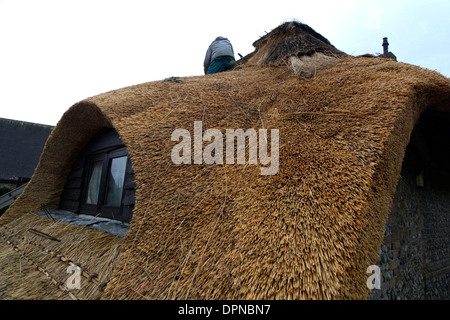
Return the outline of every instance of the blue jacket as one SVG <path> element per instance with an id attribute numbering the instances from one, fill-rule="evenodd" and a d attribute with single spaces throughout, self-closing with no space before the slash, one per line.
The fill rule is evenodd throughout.
<path id="1" fill-rule="evenodd" d="M 205 75 L 207 71 L 211 62 L 216 58 L 222 56 L 230 56 L 234 58 L 234 53 L 232 45 L 230 41 L 226 38 L 219 36 L 212 42 L 207 51 L 206 54 L 204 62 L 204 69 Z"/>

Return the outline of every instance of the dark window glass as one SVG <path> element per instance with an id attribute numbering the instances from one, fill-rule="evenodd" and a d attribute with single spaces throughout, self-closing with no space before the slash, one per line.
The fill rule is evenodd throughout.
<path id="1" fill-rule="evenodd" d="M 90 173 L 88 187 L 86 201 L 87 204 L 91 204 L 95 205 L 98 204 L 99 193 L 100 191 L 101 182 L 103 167 L 103 162 L 104 161 L 100 160 L 98 161 L 92 162 L 90 168 Z"/>
<path id="2" fill-rule="evenodd" d="M 124 181 L 125 173 L 127 162 L 127 156 L 120 157 L 111 159 L 109 168 L 107 186 L 106 190 L 105 205 L 115 207 L 120 207 L 122 199 Z"/>

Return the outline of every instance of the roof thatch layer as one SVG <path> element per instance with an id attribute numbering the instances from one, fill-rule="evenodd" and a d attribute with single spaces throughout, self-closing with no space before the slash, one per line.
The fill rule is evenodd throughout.
<path id="1" fill-rule="evenodd" d="M 33 214 L 25 214 L 8 224 L 0 226 L 0 298 L 5 299 L 57 299 L 72 300 L 83 299 L 100 299 L 111 276 L 117 258 L 120 251 L 121 238 L 109 234 L 56 221 Z M 79 269 L 81 288 L 77 290 L 69 290 L 68 281 L 72 284 L 71 275 L 75 275 L 75 268 Z"/>
<path id="2" fill-rule="evenodd" d="M 345 57 L 305 79 L 298 77 L 289 66 L 247 63 L 234 71 L 199 77 L 182 78 L 180 82 L 157 81 L 112 91 L 77 103 L 65 113 L 47 142 L 39 164 L 32 179 L 19 199 L 0 219 L 2 237 L 0 243 L 5 248 L 5 237 L 24 236 L 33 219 L 47 220 L 43 232 L 62 237 L 50 219 L 28 214 L 40 209 L 41 204 L 56 208 L 68 173 L 80 150 L 103 127 L 114 127 L 127 147 L 133 166 L 136 182 L 136 203 L 129 231 L 123 240 L 109 240 L 111 245 L 98 245 L 87 237 L 78 239 L 90 244 L 67 249 L 65 254 L 90 255 L 103 248 L 112 254 L 119 242 L 121 250 L 116 260 L 108 254 L 109 268 L 114 269 L 102 299 L 362 299 L 368 296 L 366 268 L 376 261 L 393 195 L 400 172 L 404 152 L 414 125 L 421 113 L 429 107 L 450 111 L 450 80 L 435 72 L 386 59 Z M 171 134 L 178 127 L 193 131 L 194 121 L 203 121 L 203 129 L 213 128 L 221 130 L 257 128 L 280 129 L 280 166 L 277 175 L 260 176 L 260 165 L 176 165 L 171 160 L 171 151 L 176 142 L 171 142 Z M 18 268 L 18 257 L 11 250 L 1 255 L 0 268 Z M 0 291 L 0 296 L 14 297 L 13 290 L 23 290 L 17 275 L 11 275 L 17 283 Z M 78 233 L 86 232 L 81 227 L 71 226 Z M 63 242 L 52 241 L 52 246 L 63 246 Z M 22 270 L 31 277 L 41 277 Z M 90 230 L 96 238 L 98 231 Z"/>

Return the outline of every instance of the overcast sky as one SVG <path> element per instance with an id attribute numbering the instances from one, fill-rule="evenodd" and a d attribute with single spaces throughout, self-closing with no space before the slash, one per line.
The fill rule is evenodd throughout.
<path id="1" fill-rule="evenodd" d="M 351 55 L 382 53 L 382 38 L 388 36 L 391 50 L 399 61 L 422 66 L 450 77 L 450 1 L 446 0 L 394 0 L 287 1 L 281 0 L 272 1 L 258 0 L 197 1 L 79 0 L 0 0 L 0 117 L 46 124 L 55 125 L 70 106 L 85 98 L 118 88 L 174 76 L 182 77 L 203 75 L 203 60 L 208 46 L 219 35 L 227 37 L 232 42 L 235 52 L 245 55 L 253 51 L 253 42 L 285 21 L 297 20 L 307 24 L 327 38 L 337 48 Z"/>

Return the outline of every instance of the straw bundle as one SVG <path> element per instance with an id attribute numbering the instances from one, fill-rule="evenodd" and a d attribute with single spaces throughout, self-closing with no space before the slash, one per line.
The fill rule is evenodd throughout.
<path id="1" fill-rule="evenodd" d="M 199 77 L 183 78 L 178 82 L 151 82 L 114 91 L 90 98 L 75 105 L 67 111 L 47 142 L 36 172 L 23 194 L 0 220 L 0 225 L 11 230 L 26 230 L 31 216 L 26 213 L 38 208 L 43 198 L 46 204 L 56 206 L 67 175 L 77 153 L 102 126 L 114 127 L 127 147 L 133 166 L 136 182 L 136 201 L 133 218 L 116 262 L 112 256 L 100 262 L 114 270 L 101 299 L 362 299 L 368 296 L 366 268 L 376 262 L 389 209 L 400 172 L 403 156 L 411 131 L 421 112 L 430 107 L 450 111 L 450 80 L 436 73 L 413 66 L 384 59 L 347 57 L 320 71 L 311 79 L 301 79 L 288 66 L 247 64 L 231 72 Z M 170 138 L 174 129 L 183 128 L 193 133 L 193 121 L 203 121 L 203 129 L 278 129 L 280 133 L 280 166 L 277 176 L 260 176 L 260 165 L 175 165 L 171 160 L 171 150 L 175 144 Z M 0 268 L 5 268 L 5 260 L 14 258 L 13 251 L 6 251 L 0 262 Z M 77 248 L 72 249 L 75 254 L 86 254 L 90 251 Z M 5 242 L 0 238 L 1 248 L 6 248 Z M 54 234 L 57 238 L 63 236 L 55 230 Z M 111 253 L 119 248 L 111 245 Z M 15 262 L 6 262 L 7 269 Z M 90 242 L 80 236 L 79 241 Z"/>
<path id="2" fill-rule="evenodd" d="M 325 55 L 321 53 L 314 53 L 313 55 L 300 57 L 294 56 L 289 57 L 288 61 L 288 65 L 292 68 L 294 72 L 297 76 L 307 78 L 314 77 L 320 70 L 328 68 L 334 65 L 338 60 L 338 58 Z"/>

